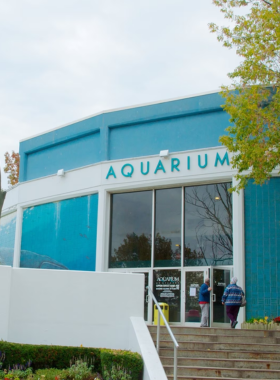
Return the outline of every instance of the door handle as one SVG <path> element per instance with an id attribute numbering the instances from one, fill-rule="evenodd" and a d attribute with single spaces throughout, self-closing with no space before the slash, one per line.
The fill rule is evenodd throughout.
<path id="1" fill-rule="evenodd" d="M 145 301 L 147 302 L 145 303 L 149 303 L 149 295 L 146 295 Z"/>
<path id="2" fill-rule="evenodd" d="M 216 302 L 216 294 L 213 294 L 213 302 Z"/>

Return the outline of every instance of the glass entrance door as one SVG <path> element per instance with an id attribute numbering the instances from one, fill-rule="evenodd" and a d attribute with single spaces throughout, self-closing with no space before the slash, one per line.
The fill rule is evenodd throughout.
<path id="1" fill-rule="evenodd" d="M 149 321 L 149 299 L 147 286 L 150 285 L 149 282 L 149 274 L 150 273 L 146 272 L 139 271 L 135 272 L 134 271 L 130 273 L 144 274 L 145 275 L 144 290 L 144 319 L 146 322 Z"/>
<path id="2" fill-rule="evenodd" d="M 202 267 L 185 269 L 182 274 L 182 308 L 181 321 L 188 326 L 199 327 L 201 320 L 201 311 L 199 303 L 199 293 L 201 285 L 202 285 L 208 276 L 210 279 L 210 287 L 212 288 L 210 300 L 209 327 L 227 327 L 229 320 L 226 314 L 226 308 L 221 302 L 224 291 L 226 287 L 230 282 L 232 275 L 232 268 L 218 266 L 220 267 Z"/>
<path id="3" fill-rule="evenodd" d="M 182 297 L 183 303 L 182 307 L 183 313 L 181 320 L 189 326 L 197 327 L 200 326 L 201 318 L 201 309 L 198 301 L 200 288 L 208 274 L 208 267 L 204 268 L 190 269 L 186 269 L 183 274 L 184 278 L 182 280 L 185 285 L 184 288 L 182 286 Z"/>
<path id="4" fill-rule="evenodd" d="M 181 306 L 181 271 L 174 269 L 158 269 L 154 270 L 153 285 L 153 292 L 158 302 L 167 304 L 169 307 L 169 322 L 180 322 Z"/>
<path id="5" fill-rule="evenodd" d="M 232 276 L 232 269 L 224 267 L 210 267 L 210 285 L 213 289 L 211 293 L 212 293 L 210 309 L 210 315 L 211 327 L 225 327 L 225 324 L 228 324 L 230 321 L 226 314 L 226 307 L 222 303 L 222 298 L 225 288 L 230 284 L 230 280 Z"/>

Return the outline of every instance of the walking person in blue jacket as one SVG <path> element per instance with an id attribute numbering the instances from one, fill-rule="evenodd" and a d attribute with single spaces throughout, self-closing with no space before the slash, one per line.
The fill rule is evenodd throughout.
<path id="1" fill-rule="evenodd" d="M 210 286 L 210 279 L 206 277 L 204 284 L 201 285 L 199 295 L 199 302 L 201 310 L 201 323 L 200 327 L 208 327 L 209 312 L 210 300 L 210 293 L 212 289 Z"/>
<path id="2" fill-rule="evenodd" d="M 230 285 L 227 286 L 222 297 L 222 304 L 227 306 L 226 307 L 226 312 L 231 321 L 231 328 L 236 328 L 234 327 L 238 324 L 237 318 L 241 304 L 242 304 L 242 295 L 244 298 L 244 292 L 241 287 L 237 286 L 236 284 L 238 280 L 236 277 L 232 277 Z"/>

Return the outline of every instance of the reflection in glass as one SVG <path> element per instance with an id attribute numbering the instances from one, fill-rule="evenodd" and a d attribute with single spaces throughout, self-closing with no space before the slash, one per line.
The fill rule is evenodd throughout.
<path id="1" fill-rule="evenodd" d="M 149 293 L 147 287 L 149 284 L 149 274 L 147 273 L 141 273 L 145 275 L 144 292 L 144 320 L 147 321 L 148 321 L 148 295 Z M 133 272 L 131 273 L 139 274 L 142 272 Z"/>
<path id="2" fill-rule="evenodd" d="M 29 207 L 23 211 L 21 250 L 20 265 L 21 268 L 62 269 L 91 271 L 95 271 L 96 254 L 97 221 L 98 199 L 98 193 L 86 196 L 80 197 Z"/>
<path id="3" fill-rule="evenodd" d="M 181 272 L 176 269 L 171 269 L 167 270 L 154 270 L 154 281 L 153 292 L 156 298 L 159 303 L 165 303 L 169 305 L 169 322 L 180 322 L 180 312 L 181 276 Z"/>
<path id="4" fill-rule="evenodd" d="M 111 224 L 110 245 L 109 268 L 142 267 L 151 267 L 151 242 L 152 220 L 152 191 L 137 192 L 116 194 L 111 195 Z"/>
<path id="5" fill-rule="evenodd" d="M 199 272 L 193 271 L 195 272 L 186 272 L 186 281 L 185 285 L 186 293 L 185 316 L 185 322 L 201 322 L 201 311 L 198 299 L 199 297 L 200 286 L 204 283 L 204 272 Z"/>
<path id="6" fill-rule="evenodd" d="M 147 321 L 148 321 L 148 304 L 147 300 L 148 292 L 147 286 L 149 285 L 148 280 L 148 273 L 145 273 L 145 279 L 144 296 L 144 320 Z"/>
<path id="7" fill-rule="evenodd" d="M 180 266 L 181 264 L 181 188 L 168 189 L 156 190 L 156 201 L 155 208 L 156 212 L 155 221 L 155 247 L 154 251 L 155 259 L 154 263 L 155 267 L 165 266 L 163 267 Z"/>
<path id="8" fill-rule="evenodd" d="M 0 265 L 6 265 L 13 266 L 14 247 L 15 241 L 16 222 L 16 218 L 17 212 L 12 213 L 7 215 L 0 218 Z"/>
<path id="9" fill-rule="evenodd" d="M 185 188 L 185 231 L 184 266 L 217 265 L 233 265 L 232 228 L 232 195 L 227 191 L 231 187 L 231 183 L 216 184 L 188 187 Z"/>
<path id="10" fill-rule="evenodd" d="M 229 285 L 230 281 L 230 270 L 224 269 L 226 270 L 220 269 L 213 269 L 213 292 L 216 296 L 216 300 L 213 304 L 213 322 L 224 323 L 229 323 L 230 321 L 226 313 L 226 308 L 221 302 L 224 291 L 227 285 Z"/>

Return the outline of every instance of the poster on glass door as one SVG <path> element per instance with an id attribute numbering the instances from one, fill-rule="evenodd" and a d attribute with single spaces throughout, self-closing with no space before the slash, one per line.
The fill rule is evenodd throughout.
<path id="1" fill-rule="evenodd" d="M 176 270 L 155 270 L 154 273 L 154 293 L 156 298 L 159 303 L 165 303 L 169 305 L 169 318 L 170 322 L 180 322 L 180 302 L 181 280 L 181 275 L 180 271 Z"/>

